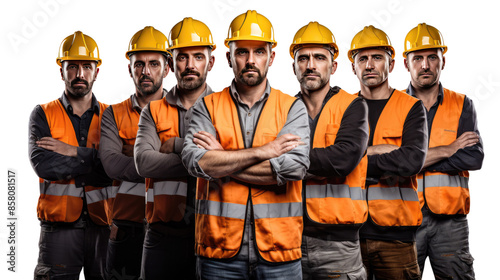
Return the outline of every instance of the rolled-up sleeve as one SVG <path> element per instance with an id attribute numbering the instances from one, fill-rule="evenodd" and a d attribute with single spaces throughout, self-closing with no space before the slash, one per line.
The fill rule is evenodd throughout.
<path id="1" fill-rule="evenodd" d="M 187 176 L 188 174 L 185 167 L 183 165 L 179 154 L 173 153 L 166 154 L 159 152 L 162 144 L 156 130 L 156 126 L 152 117 L 148 104 L 142 111 L 139 123 L 139 127 L 134 148 L 134 158 L 135 164 L 138 174 L 146 178 L 167 179 Z"/>
<path id="2" fill-rule="evenodd" d="M 209 114 L 203 101 L 201 101 L 193 107 L 193 113 L 190 121 L 189 128 L 184 140 L 183 149 L 181 155 L 183 163 L 190 175 L 202 178 L 209 180 L 213 180 L 213 178 L 204 172 L 202 168 L 198 165 L 199 160 L 203 157 L 207 150 L 198 147 L 193 141 L 194 134 L 201 131 L 204 131 L 216 136 L 216 131 L 213 125 Z"/>
<path id="3" fill-rule="evenodd" d="M 101 123 L 101 133 L 99 153 L 100 158 L 105 170 L 109 177 L 116 180 L 122 180 L 132 182 L 142 182 L 145 180 L 138 173 L 135 167 L 134 158 L 127 156 L 122 153 L 123 146 L 123 142 L 119 135 L 119 132 L 114 117 L 112 106 L 110 106 L 104 111 Z"/>
<path id="4" fill-rule="evenodd" d="M 310 134 L 306 107 L 301 100 L 297 100 L 291 107 L 285 124 L 279 133 L 278 137 L 285 134 L 290 133 L 300 137 L 301 141 L 305 143 L 305 145 L 300 145 L 289 152 L 280 156 L 280 157 L 270 159 L 271 165 L 276 175 L 276 178 L 278 185 L 284 184 L 288 181 L 297 181 L 303 179 L 310 164 L 309 157 Z"/>

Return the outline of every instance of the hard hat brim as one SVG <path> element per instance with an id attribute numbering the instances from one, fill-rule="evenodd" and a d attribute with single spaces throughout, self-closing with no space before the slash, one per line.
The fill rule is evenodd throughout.
<path id="1" fill-rule="evenodd" d="M 407 58 L 407 56 L 409 53 L 421 50 L 432 49 L 442 49 L 442 54 L 444 55 L 447 51 L 447 46 L 445 45 L 424 45 L 422 46 L 416 47 L 408 50 L 404 52 L 402 54 L 404 58 Z"/>
<path id="2" fill-rule="evenodd" d="M 56 60 L 57 64 L 60 66 L 62 66 L 62 62 L 65 61 L 77 61 L 75 60 L 84 61 L 95 61 L 97 64 L 96 68 L 97 67 L 98 67 L 102 64 L 102 60 L 100 59 L 96 59 L 85 57 L 66 56 L 64 57 L 58 57 Z"/>
<path id="3" fill-rule="evenodd" d="M 137 52 L 155 52 L 164 53 L 168 56 L 169 54 L 171 57 L 171 53 L 168 51 L 161 51 L 157 49 L 149 48 L 145 48 L 141 49 L 136 49 L 125 52 L 127 53 L 125 54 L 127 59 L 130 59 L 130 55 Z"/>

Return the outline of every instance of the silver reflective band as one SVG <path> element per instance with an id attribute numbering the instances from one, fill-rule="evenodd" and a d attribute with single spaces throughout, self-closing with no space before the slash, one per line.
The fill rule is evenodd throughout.
<path id="1" fill-rule="evenodd" d="M 159 182 L 154 182 L 152 191 L 154 195 L 170 195 L 187 196 L 187 183 L 179 181 L 157 181 Z M 152 190 L 150 189 L 149 188 L 148 192 Z"/>
<path id="2" fill-rule="evenodd" d="M 154 202 L 154 198 L 153 189 L 149 188 L 146 193 L 146 201 L 149 202 L 153 203 Z"/>
<path id="3" fill-rule="evenodd" d="M 83 188 L 78 188 L 73 184 L 60 184 L 44 182 L 40 184 L 40 193 L 43 194 L 57 196 L 66 196 L 79 197 L 83 197 Z M 45 189 L 45 187 L 47 183 L 47 187 Z"/>
<path id="4" fill-rule="evenodd" d="M 366 200 L 366 191 L 359 187 L 350 187 L 345 184 L 328 184 L 326 185 L 306 185 L 306 198 L 324 198 L 328 197 L 337 198 L 350 198 L 353 200 Z"/>
<path id="5" fill-rule="evenodd" d="M 294 217 L 302 216 L 302 202 L 291 202 L 289 203 L 282 203 L 260 204 L 254 204 L 253 206 L 255 219 L 271 218 Z"/>
<path id="6" fill-rule="evenodd" d="M 108 199 L 111 198 L 115 198 L 117 193 L 118 193 L 118 188 L 120 187 L 116 186 L 110 186 L 106 188 L 107 197 Z"/>
<path id="7" fill-rule="evenodd" d="M 87 204 L 95 203 L 101 201 L 106 200 L 106 188 L 102 188 L 102 189 L 93 190 L 91 191 L 85 192 L 87 201 Z"/>
<path id="8" fill-rule="evenodd" d="M 423 179 L 417 179 L 417 186 L 418 184 L 417 188 L 418 192 L 423 192 Z"/>
<path id="9" fill-rule="evenodd" d="M 469 179 L 468 178 L 457 175 L 451 176 L 453 175 L 432 175 L 430 176 L 425 176 L 425 188 L 436 187 L 461 187 L 467 189 L 469 188 L 468 183 Z"/>
<path id="10" fill-rule="evenodd" d="M 200 214 L 231 218 L 240 219 L 245 219 L 246 205 L 240 204 L 219 202 L 215 201 L 203 200 L 196 200 L 196 214 Z"/>
<path id="11" fill-rule="evenodd" d="M 123 181 L 120 185 L 118 191 L 118 193 L 122 194 L 126 194 L 139 196 L 144 197 L 146 192 L 146 188 L 144 183 L 137 183 L 125 181 Z"/>
<path id="12" fill-rule="evenodd" d="M 381 187 L 369 187 L 368 192 L 368 200 L 397 200 L 402 199 L 405 201 L 414 201 L 418 202 L 419 201 L 417 193 L 411 188 L 407 188 L 391 187 L 387 188 Z"/>

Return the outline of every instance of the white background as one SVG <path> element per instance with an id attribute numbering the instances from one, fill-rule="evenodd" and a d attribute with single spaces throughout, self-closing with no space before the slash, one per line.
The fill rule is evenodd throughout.
<path id="1" fill-rule="evenodd" d="M 486 156 L 482 170 L 471 172 L 470 189 L 472 200 L 469 218 L 471 252 L 475 258 L 474 267 L 478 279 L 492 279 L 498 276 L 498 215 L 500 192 L 496 178 L 499 172 L 494 163 L 500 156 L 496 143 L 498 139 L 495 123 L 500 119 L 498 107 L 500 83 L 496 51 L 499 45 L 498 30 L 498 13 L 493 1 L 416 1 L 396 0 L 374 1 L 270 1 L 217 0 L 172 2 L 168 1 L 99 1 L 37 0 L 33 1 L 9 1 L 9 7 L 3 6 L 0 12 L 1 56 L 0 70 L 2 99 L 1 117 L 2 121 L 0 183 L 0 256 L 0 279 L 32 279 L 38 252 L 39 222 L 36 217 L 36 205 L 39 192 L 37 178 L 30 165 L 28 155 L 28 118 L 35 105 L 45 103 L 60 97 L 64 88 L 56 61 L 59 46 L 62 39 L 78 30 L 94 38 L 98 44 L 103 62 L 93 90 L 99 100 L 109 104 L 120 102 L 133 93 L 133 83 L 128 73 L 125 55 L 132 34 L 148 25 L 152 25 L 167 35 L 174 24 L 189 16 L 202 21 L 211 29 L 217 45 L 215 65 L 207 80 L 215 91 L 229 85 L 233 75 L 225 58 L 226 48 L 223 44 L 231 19 L 249 9 L 255 9 L 273 22 L 277 42 L 276 57 L 268 76 L 272 86 L 293 95 L 300 88 L 291 68 L 292 61 L 288 49 L 296 31 L 310 21 L 317 21 L 331 29 L 335 36 L 340 49 L 337 72 L 332 78 L 332 85 L 338 85 L 351 93 L 359 90 L 359 82 L 351 70 L 351 65 L 346 55 L 352 37 L 366 25 L 372 24 L 382 29 L 389 35 L 396 50 L 396 66 L 389 78 L 391 86 L 400 89 L 406 88 L 410 77 L 403 65 L 402 51 L 404 38 L 407 32 L 421 22 L 435 26 L 441 31 L 449 48 L 446 54 L 446 65 L 441 77 L 444 86 L 459 92 L 466 93 L 475 103 Z M 17 172 L 17 256 L 15 273 L 7 272 L 7 172 L 10 168 Z M 165 80 L 168 89 L 175 85 L 175 77 L 170 73 Z M 432 279 L 430 266 L 426 265 L 424 279 Z"/>

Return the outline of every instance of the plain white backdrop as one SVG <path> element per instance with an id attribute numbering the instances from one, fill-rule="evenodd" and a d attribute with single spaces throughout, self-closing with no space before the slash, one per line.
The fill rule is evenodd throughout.
<path id="1" fill-rule="evenodd" d="M 150 24 L 167 35 L 171 28 L 185 17 L 192 17 L 207 23 L 218 47 L 214 52 L 215 65 L 208 77 L 208 82 L 215 91 L 229 85 L 233 75 L 225 57 L 226 48 L 223 43 L 231 20 L 248 9 L 254 9 L 268 18 L 273 24 L 277 42 L 276 57 L 268 76 L 272 86 L 292 95 L 298 91 L 299 85 L 292 71 L 292 61 L 288 49 L 296 31 L 310 21 L 316 21 L 328 27 L 334 34 L 340 49 L 337 71 L 330 82 L 352 93 L 359 91 L 359 82 L 352 72 L 347 53 L 352 37 L 365 26 L 371 24 L 385 31 L 389 36 L 396 51 L 396 66 L 389 78 L 391 86 L 400 89 L 406 88 L 409 82 L 409 74 L 404 68 L 402 55 L 404 38 L 407 32 L 422 21 L 441 30 L 448 48 L 445 68 L 440 79 L 445 87 L 468 95 L 475 103 L 486 156 L 481 171 L 470 172 L 471 212 L 469 216 L 471 252 L 475 259 L 474 266 L 477 279 L 494 279 L 497 274 L 499 244 L 497 240 L 500 191 L 498 181 L 498 164 L 495 159 L 499 158 L 497 123 L 500 119 L 498 107 L 500 84 L 496 51 L 499 45 L 497 9 L 494 1 L 420 1 L 394 0 L 372 1 L 254 1 L 232 0 L 150 1 L 106 1 L 33 0 L 29 1 L 9 1 L 9 6 L 4 4 L 0 12 L 0 46 L 1 107 L 2 133 L 1 140 L 0 196 L 0 279 L 32 279 L 38 252 L 39 223 L 36 217 L 36 205 L 39 193 L 37 177 L 31 167 L 28 156 L 28 118 L 34 106 L 59 98 L 65 88 L 56 61 L 59 45 L 64 38 L 78 30 L 94 38 L 98 44 L 103 62 L 93 90 L 99 101 L 110 104 L 118 103 L 132 94 L 135 88 L 128 73 L 125 55 L 132 34 Z M 16 170 L 17 176 L 16 273 L 8 272 L 8 239 L 10 232 L 7 226 L 7 170 Z M 175 76 L 170 73 L 164 81 L 164 87 L 170 89 L 175 83 Z M 434 279 L 428 264 L 423 279 Z"/>

